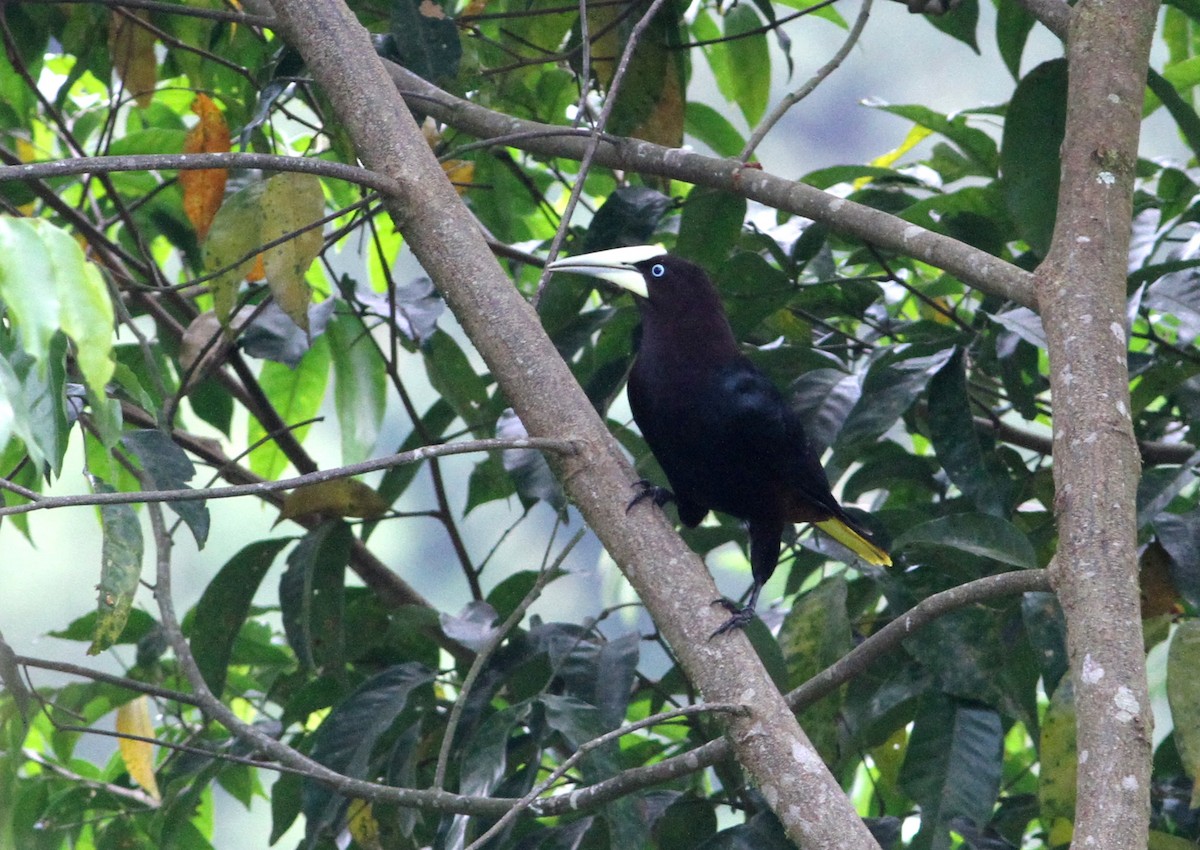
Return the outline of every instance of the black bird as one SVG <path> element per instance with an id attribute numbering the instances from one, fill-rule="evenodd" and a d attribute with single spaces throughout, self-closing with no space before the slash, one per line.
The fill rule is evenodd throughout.
<path id="1" fill-rule="evenodd" d="M 890 557 L 836 501 L 817 455 L 811 447 L 798 417 L 769 378 L 741 353 L 715 287 L 701 268 L 651 245 L 607 250 L 558 260 L 548 268 L 598 277 L 634 294 L 642 324 L 641 343 L 628 379 L 628 397 L 634 418 L 670 483 L 671 491 L 641 481 L 642 490 L 629 505 L 650 497 L 659 505 L 674 499 L 682 523 L 694 527 L 713 509 L 747 522 L 753 583 L 746 606 L 717 599 L 733 615 L 713 635 L 743 626 L 751 620 L 761 588 L 777 567 L 785 525 L 797 522 L 811 522 L 871 564 L 891 565 Z"/>

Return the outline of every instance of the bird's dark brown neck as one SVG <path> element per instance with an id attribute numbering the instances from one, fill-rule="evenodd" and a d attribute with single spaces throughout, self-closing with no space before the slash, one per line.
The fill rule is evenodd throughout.
<path id="1" fill-rule="evenodd" d="M 714 310 L 711 305 L 693 304 L 682 310 L 677 308 L 669 313 L 660 312 L 651 304 L 641 304 L 642 332 L 640 356 L 652 356 L 666 360 L 703 360 L 709 363 L 725 361 L 740 356 L 738 344 L 718 300 Z"/>

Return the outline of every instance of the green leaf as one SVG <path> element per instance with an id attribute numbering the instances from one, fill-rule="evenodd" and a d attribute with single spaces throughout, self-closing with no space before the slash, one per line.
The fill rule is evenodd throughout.
<path id="1" fill-rule="evenodd" d="M 112 350 L 114 313 L 107 287 L 98 269 L 87 261 L 77 242 L 66 232 L 44 220 L 31 220 L 0 216 L 0 300 L 10 315 L 22 347 L 38 364 L 42 375 L 51 354 L 51 340 L 59 329 L 76 344 L 75 358 L 87 385 L 94 394 L 103 395 L 105 385 L 113 374 Z"/>
<path id="2" fill-rule="evenodd" d="M 195 468 L 185 452 L 164 433 L 155 428 L 126 432 L 122 437 L 122 441 L 137 457 L 156 489 L 171 490 L 190 489 L 187 483 L 195 474 Z M 204 501 L 173 501 L 166 504 L 188 525 L 199 549 L 203 549 L 209 530 L 209 513 Z"/>
<path id="3" fill-rule="evenodd" d="M 892 542 L 892 552 L 920 546 L 946 547 L 986 558 L 1021 569 L 1037 568 L 1036 553 L 1027 536 L 1009 521 L 999 517 L 974 513 L 961 513 L 938 518 L 918 525 L 899 535 Z"/>
<path id="4" fill-rule="evenodd" d="M 745 140 L 742 135 L 724 115 L 706 104 L 689 101 L 686 106 L 685 132 L 709 147 L 719 157 L 737 157 L 745 146 Z"/>
<path id="5" fill-rule="evenodd" d="M 994 178 L 1000 165 L 995 142 L 986 132 L 971 126 L 966 115 L 958 115 L 952 118 L 922 105 L 887 105 L 877 107 L 884 111 L 905 118 L 915 124 L 939 134 L 955 144 L 967 159 L 972 174 L 990 178 Z"/>
<path id="6" fill-rule="evenodd" d="M 1181 596 L 1193 607 L 1200 607 L 1200 511 L 1193 510 L 1185 514 L 1160 513 L 1153 519 L 1153 527 L 1159 542 L 1170 557 L 1170 571 L 1171 581 Z"/>
<path id="7" fill-rule="evenodd" d="M 1066 60 L 1056 59 L 1041 64 L 1028 73 L 1018 84 L 1006 114 L 1000 153 L 1001 187 L 1010 215 L 1022 237 L 1037 254 L 1044 256 L 1049 247 L 1055 223 L 1061 167 L 1059 152 L 1065 130 L 1067 69 Z"/>
<path id="8" fill-rule="evenodd" d="M 367 680 L 325 718 L 315 735 L 311 755 L 313 759 L 341 774 L 357 778 L 367 778 L 372 774 L 373 752 L 381 737 L 408 707 L 415 691 L 434 681 L 434 672 L 416 663 L 405 663 L 391 667 Z M 345 799 L 317 782 L 305 780 L 302 795 L 302 809 L 307 821 L 307 833 L 310 843 L 338 821 Z"/>
<path id="9" fill-rule="evenodd" d="M 653 823 L 652 833 L 656 850 L 693 850 L 716 833 L 718 824 L 716 812 L 711 802 L 685 793 L 676 798 Z"/>
<path id="10" fill-rule="evenodd" d="M 288 237 L 285 241 L 266 249 L 262 254 L 264 270 L 273 300 L 298 327 L 309 330 L 308 310 L 311 299 L 311 290 L 306 280 L 307 271 L 323 247 L 323 233 L 320 227 L 304 229 L 321 218 L 324 211 L 324 197 L 319 178 L 314 175 L 288 171 L 267 179 L 260 201 L 260 245 Z"/>
<path id="11" fill-rule="evenodd" d="M 930 14 L 921 16 L 939 30 L 949 35 L 967 45 L 978 54 L 980 53 L 976 39 L 976 32 L 979 16 L 978 0 L 963 0 L 960 4 L 941 15 Z"/>
<path id="12" fill-rule="evenodd" d="M 191 625 L 189 642 L 201 673 L 215 695 L 220 696 L 223 690 L 235 641 L 250 611 L 253 598 L 263 578 L 280 551 L 291 541 L 288 537 L 253 542 L 242 549 L 223 565 L 207 586 L 196 605 Z"/>
<path id="13" fill-rule="evenodd" d="M 955 818 L 965 818 L 978 827 L 988 822 L 999 791 L 1002 770 L 1003 732 L 1000 716 L 996 711 L 934 693 L 928 697 L 916 717 L 899 779 L 901 786 L 921 807 L 921 829 L 910 845 L 915 848 L 947 848 L 952 847 L 949 834 Z"/>
<path id="14" fill-rule="evenodd" d="M 862 393 L 859 376 L 848 374 L 840 370 L 828 368 L 805 371 L 790 387 L 790 400 L 793 407 L 800 415 L 807 435 L 815 450 L 820 454 L 832 444 Z"/>
<path id="15" fill-rule="evenodd" d="M 746 200 L 714 188 L 696 187 L 689 194 L 683 206 L 678 236 L 673 253 L 711 270 L 719 268 L 732 250 L 741 232 L 746 212 Z"/>
<path id="16" fill-rule="evenodd" d="M 950 479 L 972 501 L 981 513 L 1002 517 L 1007 514 L 1007 480 L 993 474 L 994 470 L 987 460 L 993 457 L 990 451 L 986 456 L 971 413 L 964 357 L 961 349 L 957 349 L 952 357 L 930 380 L 928 389 L 930 437 L 939 460 Z"/>
<path id="17" fill-rule="evenodd" d="M 153 630 L 158 628 L 158 624 L 150 614 L 138 609 L 131 609 L 122 633 L 111 643 L 116 644 L 136 644 L 144 638 Z M 98 612 L 92 611 L 72 621 L 65 629 L 48 632 L 51 636 L 62 639 L 80 641 L 91 640 L 96 628 Z"/>
<path id="18" fill-rule="evenodd" d="M 882 356 L 871 364 L 863 381 L 861 396 L 848 415 L 834 444 L 834 456 L 830 466 L 836 469 L 845 469 L 858 454 L 893 426 L 898 419 L 910 409 L 924 391 L 929 381 L 953 354 L 953 349 L 946 348 L 925 356 L 911 349 L 895 356 Z"/>
<path id="19" fill-rule="evenodd" d="M 1169 69 L 1161 76 L 1152 68 L 1148 70 L 1148 86 L 1152 95 L 1147 97 L 1147 103 L 1143 114 L 1148 114 L 1151 108 L 1151 99 L 1157 99 L 1166 108 L 1175 121 L 1194 156 L 1200 156 L 1200 119 L 1195 110 L 1180 94 L 1180 88 L 1191 88 L 1200 84 L 1200 57 L 1196 57 Z M 1184 67 L 1189 71 L 1185 80 L 1171 79 L 1170 71 Z"/>
<path id="20" fill-rule="evenodd" d="M 1167 659 L 1167 696 L 1174 725 L 1174 740 L 1187 775 L 1194 780 L 1200 776 L 1200 621 L 1191 619 L 1178 624 L 1172 637 Z M 1199 807 L 1198 792 L 1193 791 L 1191 808 Z"/>
<path id="21" fill-rule="evenodd" d="M 462 50 L 457 26 L 433 0 L 401 0 L 391 5 L 392 15 L 390 29 L 391 43 L 386 53 L 400 64 L 432 83 L 441 83 L 457 76 Z"/>
<path id="22" fill-rule="evenodd" d="M 210 273 L 222 270 L 211 282 L 214 309 L 222 324 L 228 324 L 236 305 L 238 289 L 242 281 L 253 268 L 256 256 L 261 245 L 262 199 L 267 187 L 266 181 L 251 183 L 225 199 L 213 220 L 203 246 L 203 261 L 205 271 Z"/>
<path id="23" fill-rule="evenodd" d="M 1076 718 L 1073 700 L 1073 688 L 1070 677 L 1063 677 L 1059 685 L 1053 692 L 1042 720 L 1039 747 L 1041 759 L 1038 787 L 1041 820 L 1049 832 L 1058 820 L 1073 821 L 1076 807 L 1076 781 L 1078 769 L 1078 757 L 1076 745 Z"/>
<path id="24" fill-rule="evenodd" d="M 852 648 L 851 626 L 846 606 L 847 586 L 844 576 L 834 576 L 797 598 L 780 629 L 778 640 L 788 671 L 786 691 L 797 687 L 836 661 Z M 842 688 L 805 709 L 798 718 L 826 764 L 835 764 L 839 755 L 839 725 L 841 708 L 846 688 Z"/>
<path id="25" fill-rule="evenodd" d="M 763 118 L 769 99 L 770 75 L 770 59 L 766 35 L 761 32 L 738 39 L 738 35 L 762 28 L 762 21 L 757 12 L 746 3 L 732 7 L 725 16 L 723 39 L 704 48 L 721 94 L 729 101 L 737 104 L 749 125 L 754 126 Z M 710 19 L 705 27 L 695 29 L 696 35 L 704 41 L 717 36 Z"/>
<path id="26" fill-rule="evenodd" d="M 260 386 L 285 424 L 305 422 L 316 417 L 323 401 L 329 374 L 330 351 L 325 335 L 316 339 L 294 370 L 269 360 L 264 362 L 259 377 Z M 286 466 L 288 460 L 272 439 L 250 452 L 250 467 L 253 472 L 269 480 L 275 480 Z M 267 436 L 260 422 L 252 418 L 248 430 L 248 442 L 255 443 Z M 297 441 L 302 441 L 309 428 L 309 424 L 291 429 Z"/>
<path id="27" fill-rule="evenodd" d="M 51 338 L 59 329 L 60 304 L 57 286 L 48 286 L 47 282 L 56 280 L 55 272 L 40 233 L 41 226 L 34 221 L 0 215 L 0 302 L 4 303 L 24 350 L 37 362 L 44 363 L 48 355 Z"/>
<path id="28" fill-rule="evenodd" d="M 349 524 L 343 520 L 337 519 L 324 522 L 306 534 L 287 559 L 287 568 L 281 576 L 279 594 L 283 623 L 289 644 L 305 668 L 315 667 L 325 673 L 340 674 L 345 661 L 344 606 L 344 584 L 346 567 L 349 561 L 353 536 Z"/>
<path id="29" fill-rule="evenodd" d="M 1034 655 L 1042 669 L 1042 675 L 1046 692 L 1053 693 L 1068 672 L 1068 658 L 1066 646 L 1066 628 L 1064 616 L 1055 594 L 1048 592 L 1038 593 L 1025 593 L 1022 599 L 1022 617 L 1028 639 L 1034 651 Z"/>
<path id="30" fill-rule="evenodd" d="M 1032 14 L 1020 4 L 1003 2 L 997 4 L 996 39 L 1000 54 L 1014 79 L 1019 79 L 1021 59 L 1028 37 L 1036 21 Z"/>
<path id="31" fill-rule="evenodd" d="M 455 410 L 467 426 L 479 437 L 491 436 L 484 427 L 484 409 L 488 402 L 486 382 L 476 371 L 469 358 L 456 340 L 443 330 L 438 329 L 421 345 L 427 375 L 432 386 Z"/>
<path id="32" fill-rule="evenodd" d="M 334 398 L 340 427 L 343 464 L 355 463 L 369 458 L 376 444 L 386 408 L 387 377 L 384 370 L 385 364 L 361 319 L 354 315 L 338 314 L 329 323 L 326 333 L 337 356 L 332 358 L 334 378 Z"/>
<path id="33" fill-rule="evenodd" d="M 88 655 L 95 655 L 108 648 L 121 636 L 131 609 L 133 597 L 137 589 L 142 568 L 143 544 L 141 525 L 132 507 L 126 504 L 101 505 L 99 509 L 102 529 L 102 559 L 96 625 L 93 640 L 87 651 Z M 112 488 L 99 478 L 93 478 L 93 486 L 97 493 L 113 492 Z"/>

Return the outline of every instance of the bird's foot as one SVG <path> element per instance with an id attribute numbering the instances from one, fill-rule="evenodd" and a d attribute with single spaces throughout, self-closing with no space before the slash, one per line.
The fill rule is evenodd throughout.
<path id="1" fill-rule="evenodd" d="M 713 601 L 712 605 L 724 607 L 732 616 L 710 635 L 710 640 L 729 631 L 746 627 L 750 621 L 756 617 L 754 606 L 740 606 L 727 599 L 721 598 Z"/>
<path id="2" fill-rule="evenodd" d="M 627 513 L 633 509 L 637 504 L 648 499 L 653 501 L 656 506 L 661 507 L 675 499 L 673 492 L 666 488 L 656 485 L 645 479 L 640 479 L 632 485 L 638 491 L 629 502 L 626 509 Z"/>

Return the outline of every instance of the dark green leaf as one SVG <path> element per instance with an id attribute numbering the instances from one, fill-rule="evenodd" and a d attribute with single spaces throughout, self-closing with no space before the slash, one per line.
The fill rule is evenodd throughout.
<path id="1" fill-rule="evenodd" d="M 137 589 L 142 567 L 143 540 L 140 522 L 130 504 L 100 505 L 100 517 L 103 535 L 101 573 L 99 585 L 97 617 L 93 641 L 88 650 L 88 655 L 94 655 L 110 647 L 122 634 L 131 609 L 133 596 Z M 112 488 L 99 478 L 92 478 L 97 493 L 113 492 Z"/>
<path id="2" fill-rule="evenodd" d="M 1003 165 L 998 158 L 995 141 L 985 132 L 970 125 L 965 115 L 958 115 L 952 118 L 920 105 L 882 105 L 879 109 L 899 116 L 941 135 L 956 145 L 968 159 L 972 173 L 994 179 L 998 166 Z"/>
<path id="3" fill-rule="evenodd" d="M 668 806 L 659 818 L 654 821 L 652 829 L 656 850 L 691 850 L 715 834 L 718 826 L 717 817 L 713 805 L 709 801 L 689 795 L 681 795 Z"/>
<path id="4" fill-rule="evenodd" d="M 741 232 L 746 210 L 746 199 L 719 190 L 696 186 L 688 196 L 683 206 L 679 235 L 673 252 L 711 270 L 720 268 L 732 250 Z"/>
<path id="5" fill-rule="evenodd" d="M 392 17 L 390 30 L 391 42 L 385 50 L 385 55 L 432 83 L 442 83 L 457 76 L 462 50 L 456 23 L 448 17 L 440 6 L 430 0 L 401 0 L 391 5 Z"/>
<path id="6" fill-rule="evenodd" d="M 29 720 L 29 711 L 31 703 L 31 693 L 26 685 L 19 666 L 16 660 L 16 654 L 6 640 L 0 634 L 0 686 L 5 694 L 11 697 L 16 707 L 21 720 L 23 730 L 27 727 Z"/>
<path id="7" fill-rule="evenodd" d="M 1038 566 L 1035 551 L 1027 536 L 1009 521 L 999 517 L 974 513 L 962 513 L 935 519 L 918 525 L 898 535 L 892 542 L 892 552 L 925 546 L 946 547 L 986 558 L 1021 569 L 1030 569 Z"/>
<path id="8" fill-rule="evenodd" d="M 718 157 L 733 157 L 738 155 L 745 146 L 745 139 L 723 114 L 705 104 L 689 100 L 686 107 L 685 129 L 688 134 L 709 147 Z"/>
<path id="9" fill-rule="evenodd" d="M 1029 34 L 1037 20 L 1026 8 L 1015 3 L 1002 3 L 997 4 L 996 38 L 1001 57 L 1014 79 L 1019 79 L 1021 59 Z"/>
<path id="10" fill-rule="evenodd" d="M 1026 593 L 1022 600 L 1022 616 L 1026 632 L 1036 658 L 1041 666 L 1045 690 L 1052 694 L 1068 670 L 1068 659 L 1066 645 L 1066 630 L 1065 619 L 1056 596 L 1052 592 L 1040 593 Z"/>
<path id="11" fill-rule="evenodd" d="M 833 443 L 848 415 L 858 401 L 862 392 L 858 376 L 835 369 L 814 369 L 804 373 L 792 383 L 790 397 L 793 408 L 800 414 L 807 435 L 815 451 L 820 454 Z"/>
<path id="12" fill-rule="evenodd" d="M 1147 84 L 1151 91 L 1162 103 L 1175 121 L 1194 156 L 1200 156 L 1200 117 L 1193 106 L 1161 75 L 1151 67 L 1148 71 Z"/>
<path id="13" fill-rule="evenodd" d="M 788 676 L 785 690 L 797 687 L 836 661 L 852 648 L 851 627 L 846 607 L 847 586 L 844 577 L 838 576 L 826 580 L 798 598 L 784 620 L 777 638 L 787 666 Z M 835 764 L 839 756 L 840 716 L 844 688 L 803 709 L 800 718 L 801 724 L 826 764 Z"/>
<path id="14" fill-rule="evenodd" d="M 491 436 L 483 431 L 484 421 L 483 409 L 488 402 L 486 381 L 478 374 L 458 342 L 443 330 L 437 329 L 422 344 L 423 359 L 431 385 L 479 437 Z"/>
<path id="15" fill-rule="evenodd" d="M 989 819 L 999 791 L 1002 764 L 1003 732 L 1000 716 L 991 709 L 935 694 L 927 699 L 914 724 L 900 776 L 901 787 L 921 806 L 921 829 L 910 846 L 918 848 L 951 848 L 950 833 L 954 819 L 961 817 L 978 826 L 985 824 Z"/>
<path id="16" fill-rule="evenodd" d="M 132 609 L 121 633 L 112 644 L 135 644 L 144 638 L 154 630 L 158 628 L 158 624 L 150 614 L 140 609 Z M 97 612 L 92 611 L 72 621 L 65 629 L 48 632 L 51 636 L 62 639 L 80 641 L 91 640 L 96 627 Z"/>
<path id="17" fill-rule="evenodd" d="M 191 489 L 187 484 L 195 474 L 195 468 L 185 452 L 163 432 L 155 428 L 126 432 L 122 437 L 122 443 L 137 456 L 144 470 L 150 477 L 155 488 L 167 490 Z M 209 530 L 209 513 L 204 501 L 175 501 L 166 503 L 187 525 L 191 531 L 199 549 L 203 549 Z"/>
<path id="18" fill-rule="evenodd" d="M 346 567 L 349 561 L 353 537 L 350 527 L 344 520 L 336 519 L 324 522 L 305 535 L 287 559 L 287 568 L 281 576 L 279 596 L 284 627 L 289 643 L 302 665 L 315 667 L 323 672 L 339 674 L 345 662 L 344 608 L 344 584 Z"/>
<path id="19" fill-rule="evenodd" d="M 904 353 L 911 357 L 880 357 L 870 366 L 862 386 L 862 395 L 847 417 L 835 442 L 832 466 L 841 469 L 849 465 L 866 445 L 873 443 L 895 423 L 916 401 L 924 391 L 930 379 L 954 353 L 948 348 L 923 357 L 911 350 Z"/>
<path id="20" fill-rule="evenodd" d="M 407 708 L 415 690 L 429 684 L 434 678 L 433 672 L 419 664 L 407 663 L 389 668 L 367 680 L 325 718 L 315 735 L 312 756 L 316 761 L 344 775 L 366 779 L 370 774 L 374 749 L 380 738 Z M 302 794 L 302 808 L 307 821 L 307 833 L 310 841 L 337 822 L 344 800 L 323 786 L 311 781 L 305 781 Z"/>
<path id="21" fill-rule="evenodd" d="M 1186 514 L 1159 513 L 1153 520 L 1153 526 L 1159 541 L 1170 557 L 1170 573 L 1172 582 L 1182 598 L 1195 608 L 1200 608 L 1200 512 L 1192 511 Z"/>
<path id="22" fill-rule="evenodd" d="M 1057 59 L 1042 63 L 1026 75 L 1018 84 L 1006 115 L 1000 154 L 1001 186 L 1011 216 L 1020 234 L 1035 252 L 1043 257 L 1049 247 L 1056 217 L 1060 168 L 1059 150 L 1065 129 L 1067 60 Z"/>
<path id="23" fill-rule="evenodd" d="M 928 389 L 930 437 L 939 460 L 950 479 L 975 505 L 981 513 L 1002 517 L 1007 514 L 1007 479 L 1001 479 L 986 456 L 971 413 L 963 352 L 959 348 L 954 355 L 930 380 Z"/>
<path id="24" fill-rule="evenodd" d="M 345 465 L 367 459 L 374 449 L 386 409 L 386 382 L 385 365 L 378 349 L 361 320 L 357 316 L 342 314 L 334 316 L 327 329 L 332 345 L 339 355 L 332 359 L 334 375 L 334 395 L 340 428 L 342 448 L 342 461 Z"/>
<path id="25" fill-rule="evenodd" d="M 761 32 L 762 20 L 751 6 L 742 4 L 731 8 L 725 15 L 724 35 L 731 40 L 709 47 L 714 54 L 722 50 L 726 53 L 726 75 L 718 75 L 717 83 L 723 94 L 738 105 L 750 127 L 756 126 L 765 113 L 770 94 L 770 55 L 765 33 Z"/>
<path id="26" fill-rule="evenodd" d="M 196 606 L 191 626 L 190 645 L 201 672 L 213 693 L 219 696 L 223 691 L 234 643 L 249 613 L 253 598 L 264 576 L 278 554 L 291 540 L 285 538 L 258 541 L 243 548 L 221 568 L 209 583 Z"/>
<path id="27" fill-rule="evenodd" d="M 978 0 L 962 0 L 962 2 L 941 15 L 924 15 L 923 17 L 936 28 L 967 45 L 978 54 L 980 53 L 976 39 L 976 32 L 979 15 Z"/>

